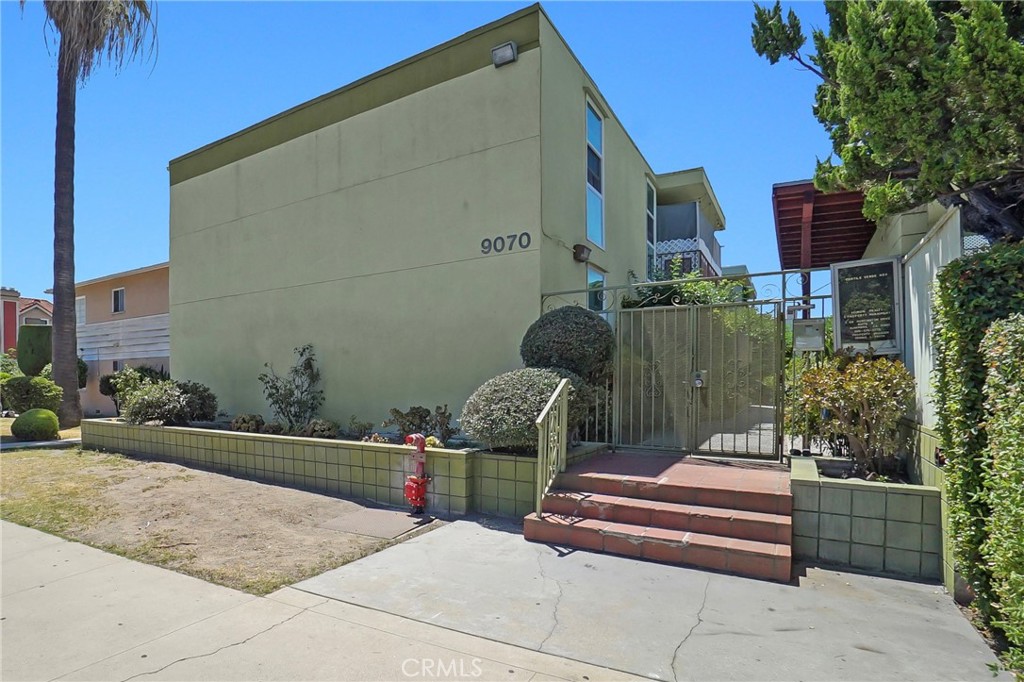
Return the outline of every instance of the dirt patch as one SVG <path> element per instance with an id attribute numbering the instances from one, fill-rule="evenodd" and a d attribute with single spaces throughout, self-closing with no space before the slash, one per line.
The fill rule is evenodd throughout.
<path id="1" fill-rule="evenodd" d="M 263 594 L 375 552 L 395 542 L 319 527 L 337 517 L 364 509 L 353 501 L 241 479 L 162 462 L 145 461 L 117 455 L 75 449 L 4 452 L 0 482 L 0 517 L 14 522 L 254 594 Z M 437 527 L 440 521 L 423 528 Z"/>

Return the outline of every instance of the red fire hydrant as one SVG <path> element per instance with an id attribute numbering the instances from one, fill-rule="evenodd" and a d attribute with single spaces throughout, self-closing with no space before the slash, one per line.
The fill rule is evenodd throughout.
<path id="1" fill-rule="evenodd" d="M 427 485 L 431 478 L 424 473 L 424 467 L 426 458 L 425 447 L 425 437 L 421 434 L 411 434 L 405 438 L 405 443 L 416 447 L 411 456 L 415 466 L 415 475 L 408 475 L 404 488 L 404 494 L 412 509 L 412 514 L 423 514 L 425 509 Z"/>

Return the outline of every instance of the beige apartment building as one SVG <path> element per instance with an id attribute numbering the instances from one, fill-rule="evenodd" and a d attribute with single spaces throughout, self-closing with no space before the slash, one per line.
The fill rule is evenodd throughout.
<path id="1" fill-rule="evenodd" d="M 76 283 L 76 324 L 79 354 L 89 366 L 87 387 L 81 393 L 83 416 L 88 417 L 115 415 L 115 406 L 110 399 L 99 392 L 99 378 L 125 367 L 146 365 L 170 371 L 169 304 L 169 263 L 158 264 Z"/>
<path id="2" fill-rule="evenodd" d="M 520 364 L 518 349 L 523 333 L 541 313 L 541 294 L 640 280 L 672 254 L 668 237 L 700 268 L 721 271 L 715 232 L 725 228 L 725 217 L 702 168 L 656 175 L 542 8 L 536 4 L 171 161 L 170 166 L 170 348 L 175 376 L 209 384 L 227 412 L 268 412 L 257 377 L 268 361 L 281 373 L 293 363 L 292 348 L 312 342 L 319 357 L 326 399 L 322 414 L 345 422 L 352 415 L 380 421 L 391 407 L 448 404 L 456 414 L 478 384 Z M 602 308 L 600 298 L 569 293 L 559 300 Z"/>

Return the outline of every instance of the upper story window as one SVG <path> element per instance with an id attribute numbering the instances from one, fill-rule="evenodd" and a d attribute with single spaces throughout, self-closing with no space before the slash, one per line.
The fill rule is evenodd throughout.
<path id="1" fill-rule="evenodd" d="M 121 313 L 125 311 L 125 288 L 119 288 L 112 290 L 112 313 Z"/>
<path id="2" fill-rule="evenodd" d="M 586 220 L 587 240 L 601 248 L 605 246 L 604 223 L 604 190 L 603 119 L 589 100 L 586 105 L 586 138 L 587 166 L 586 189 Z"/>
<path id="3" fill-rule="evenodd" d="M 656 264 L 657 222 L 656 191 L 651 182 L 647 180 L 646 187 L 646 232 L 647 254 L 647 264 L 648 278 L 652 280 Z"/>
<path id="4" fill-rule="evenodd" d="M 86 298 L 83 296 L 79 297 L 76 297 L 75 304 L 75 311 L 76 325 L 81 325 L 86 323 Z"/>

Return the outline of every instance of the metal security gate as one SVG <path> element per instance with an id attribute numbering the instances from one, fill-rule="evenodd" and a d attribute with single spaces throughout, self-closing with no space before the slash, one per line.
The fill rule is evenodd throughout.
<path id="1" fill-rule="evenodd" d="M 617 354 L 612 390 L 613 411 L 613 441 L 616 445 L 722 455 L 775 458 L 779 456 L 784 329 L 782 301 L 749 301 L 705 306 L 672 306 L 618 310 L 616 322 Z"/>

